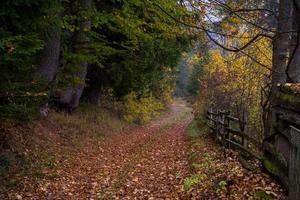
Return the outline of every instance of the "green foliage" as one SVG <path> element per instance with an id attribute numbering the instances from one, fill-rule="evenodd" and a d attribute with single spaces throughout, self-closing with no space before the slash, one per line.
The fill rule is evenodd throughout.
<path id="1" fill-rule="evenodd" d="M 195 96 L 199 95 L 199 90 L 201 81 L 201 77 L 204 73 L 203 70 L 203 66 L 207 64 L 209 60 L 209 54 L 207 53 L 203 56 L 205 57 L 200 58 L 200 60 L 196 60 L 196 64 L 195 62 L 192 67 L 192 71 L 189 78 L 189 82 L 187 86 L 187 90 L 189 94 Z"/>
<path id="2" fill-rule="evenodd" d="M 194 120 L 189 126 L 187 130 L 187 131 L 189 138 L 191 138 L 198 137 L 200 133 L 199 127 L 198 126 L 197 121 Z"/>
<path id="3" fill-rule="evenodd" d="M 134 91 L 139 100 L 151 96 L 151 104 L 158 99 L 164 106 L 170 103 L 174 85 L 174 69 L 181 54 L 189 45 L 189 36 L 188 31 L 158 9 L 156 3 L 163 7 L 175 17 L 182 18 L 189 15 L 189 11 L 174 0 L 160 0 L 155 2 L 139 0 L 121 0 L 93 1 L 91 8 L 85 8 L 80 0 L 71 1 L 47 0 L 13 0 L 2 3 L 0 7 L 0 21 L 2 25 L 0 29 L 0 52 L 2 56 L 0 66 L 1 81 L 0 86 L 0 118 L 26 118 L 30 119 L 38 114 L 38 108 L 52 96 L 59 97 L 66 86 L 86 85 L 86 81 L 95 88 L 110 90 L 116 97 L 121 98 Z M 43 51 L 53 32 L 59 32 L 61 36 L 61 44 L 59 70 L 51 83 L 37 78 L 37 72 L 43 55 Z M 85 76 L 78 76 L 82 71 L 81 63 L 86 63 L 97 68 L 94 72 L 94 79 L 86 80 Z M 91 20 L 91 30 L 82 29 L 82 22 Z M 83 42 L 78 42 L 79 37 Z"/>
<path id="4" fill-rule="evenodd" d="M 168 69 L 172 69 L 176 64 L 181 52 L 187 48 L 188 44 L 188 37 L 186 31 L 163 13 L 151 2 L 138 0 L 136 1 L 127 1 L 109 1 L 96 3 L 95 24 L 93 28 L 93 42 L 103 46 L 97 49 L 98 65 L 104 69 L 99 72 L 99 76 L 105 76 L 109 79 L 105 82 L 99 81 L 99 79 L 95 80 L 92 84 L 98 84 L 99 88 L 102 86 L 107 86 L 112 88 L 115 95 L 121 97 L 126 95 L 133 91 L 139 95 L 148 95 L 156 91 L 165 89 L 158 86 L 168 73 Z M 176 1 L 170 0 L 168 1 L 159 1 L 158 3 L 176 11 L 178 16 L 184 16 L 186 11 L 178 5 Z"/>
<path id="5" fill-rule="evenodd" d="M 184 187 L 187 191 L 188 190 L 193 187 L 194 187 L 199 184 L 202 180 L 206 178 L 206 176 L 204 173 L 203 175 L 199 174 L 196 174 L 192 175 L 192 176 L 185 179 L 184 182 Z"/>
<path id="6" fill-rule="evenodd" d="M 58 12 L 61 8 L 58 3 L 58 1 L 48 0 L 44 1 L 26 0 L 13 0 L 1 3 L 0 8 L 0 20 L 1 24 L 0 33 L 0 52 L 1 56 L 0 69 L 0 75 L 1 79 L 0 86 L 0 118 L 13 118 L 28 119 L 37 114 L 38 114 L 38 107 L 44 99 L 42 95 L 36 95 L 44 92 L 46 87 L 45 82 L 36 78 L 39 56 L 44 46 L 45 40 L 47 40 L 47 27 L 54 28 L 54 24 L 59 24 L 57 18 L 52 14 Z"/>

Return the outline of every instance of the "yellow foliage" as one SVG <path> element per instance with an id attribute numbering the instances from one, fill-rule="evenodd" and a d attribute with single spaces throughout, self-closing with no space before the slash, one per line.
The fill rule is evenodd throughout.
<path id="1" fill-rule="evenodd" d="M 216 106 L 221 109 L 225 109 L 233 111 L 237 114 L 245 113 L 248 118 L 248 123 L 260 132 L 262 128 L 261 117 L 262 112 L 260 103 L 262 98 L 261 93 L 261 88 L 267 81 L 266 76 L 270 73 L 266 67 L 261 66 L 258 62 L 266 66 L 271 66 L 272 50 L 269 41 L 262 39 L 253 45 L 253 47 L 247 49 L 247 54 L 253 56 L 250 58 L 241 53 L 239 54 L 227 52 L 223 53 L 219 50 L 214 50 L 210 52 L 210 62 L 204 66 L 205 75 L 202 79 L 201 87 L 201 96 L 198 104 L 202 104 L 208 106 Z M 246 38 L 245 41 L 241 40 L 238 42 L 247 43 Z M 251 58 L 255 58 L 255 61 Z"/>
<path id="2" fill-rule="evenodd" d="M 164 108 L 164 104 L 157 99 L 153 97 L 147 97 L 137 98 L 137 95 L 133 92 L 132 92 L 126 96 L 125 97 L 123 102 L 124 106 L 123 108 L 124 110 L 124 118 L 127 122 L 131 122 L 144 123 L 148 122 L 154 117 L 158 115 L 160 111 Z"/>

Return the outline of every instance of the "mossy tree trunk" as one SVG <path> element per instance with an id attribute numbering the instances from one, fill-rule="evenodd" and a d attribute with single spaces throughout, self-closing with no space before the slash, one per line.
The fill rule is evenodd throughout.
<path id="1" fill-rule="evenodd" d="M 43 79 L 49 82 L 53 81 L 58 70 L 59 64 L 60 50 L 61 36 L 60 32 L 61 32 L 59 27 L 56 27 L 58 28 L 50 33 L 50 37 L 46 43 L 43 52 L 41 60 L 40 68 L 38 69 L 38 73 L 41 77 Z"/>
<path id="2" fill-rule="evenodd" d="M 87 54 L 87 50 L 90 42 L 90 38 L 87 34 L 91 29 L 91 20 L 87 17 L 82 16 L 80 20 L 79 29 L 77 35 L 74 49 L 74 53 L 77 54 Z M 78 107 L 80 99 L 82 95 L 84 87 L 84 83 L 82 83 L 75 85 L 71 86 L 68 88 L 66 90 L 60 98 L 60 103 L 64 105 L 65 107 L 71 111 Z M 85 82 L 87 71 L 88 64 L 87 61 L 81 61 L 78 65 L 80 69 L 79 70 L 79 71 L 75 73 L 75 76 L 84 82 Z M 80 0 L 80 3 L 81 9 L 85 11 L 89 11 L 92 5 L 92 0 Z"/>
<path id="3" fill-rule="evenodd" d="M 273 109 L 278 103 L 277 95 L 278 91 L 277 85 L 281 83 L 286 83 L 287 79 L 286 69 L 287 67 L 289 53 L 290 37 L 289 39 L 290 34 L 288 30 L 292 30 L 292 16 L 293 0 L 281 0 L 279 4 L 279 13 L 277 27 L 277 31 L 273 43 L 272 77 L 271 84 L 270 105 L 267 116 L 264 123 L 265 125 L 264 129 L 266 137 L 272 134 L 272 125 L 274 122 L 274 114 Z"/>
<path id="4" fill-rule="evenodd" d="M 48 24 L 44 31 L 46 31 L 45 36 L 45 45 L 43 50 L 41 54 L 40 63 L 37 73 L 38 78 L 46 82 L 47 86 L 48 93 L 48 97 L 50 97 L 50 92 L 49 85 L 51 88 L 51 82 L 54 80 L 59 68 L 60 60 L 61 35 L 61 26 L 60 22 L 62 16 L 61 7 L 62 9 L 61 0 L 53 0 L 52 5 L 56 11 L 55 11 L 52 23 Z M 40 113 L 45 117 L 48 113 L 48 102 L 46 102 L 40 106 Z"/>

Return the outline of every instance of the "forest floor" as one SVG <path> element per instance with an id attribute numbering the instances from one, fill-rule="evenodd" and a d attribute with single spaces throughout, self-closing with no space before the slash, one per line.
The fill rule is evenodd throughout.
<path id="1" fill-rule="evenodd" d="M 258 169 L 254 171 L 248 171 L 242 167 L 238 160 L 237 152 L 227 151 L 225 157 L 222 149 L 206 134 L 198 133 L 202 130 L 196 129 L 190 109 L 182 102 L 176 101 L 165 115 L 144 126 L 137 126 L 127 129 L 121 133 L 107 136 L 98 143 L 96 149 L 91 150 L 88 145 L 76 153 L 72 160 L 64 159 L 56 159 L 54 166 L 44 171 L 38 180 L 28 176 L 18 179 L 16 186 L 0 195 L 4 199 L 109 199 L 208 199 L 285 199 L 284 192 L 278 184 L 269 176 Z"/>

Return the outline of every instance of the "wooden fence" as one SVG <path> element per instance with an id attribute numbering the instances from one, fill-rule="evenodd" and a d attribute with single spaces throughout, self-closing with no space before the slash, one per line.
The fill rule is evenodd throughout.
<path id="1" fill-rule="evenodd" d="M 289 200 L 300 200 L 300 84 L 286 84 L 284 85 L 278 85 L 280 91 L 278 95 L 278 105 L 274 107 L 272 114 L 273 117 L 271 130 L 268 136 L 265 136 L 263 143 L 259 142 L 247 135 L 247 124 L 230 115 L 230 112 L 220 111 L 213 111 L 211 108 L 207 113 L 207 122 L 209 127 L 214 131 L 216 139 L 224 146 L 229 148 L 233 147 L 245 152 L 254 157 L 260 159 L 268 171 L 279 178 L 283 184 L 288 190 L 289 196 Z"/>
<path id="2" fill-rule="evenodd" d="M 247 129 L 246 123 L 241 121 L 237 118 L 230 115 L 230 112 L 224 111 L 219 111 L 214 112 L 211 108 L 207 113 L 208 126 L 212 129 L 215 134 L 216 140 L 223 146 L 230 148 L 236 148 L 247 153 L 248 154 L 260 160 L 262 156 L 261 153 L 261 144 L 257 141 L 245 133 Z"/>
<path id="3" fill-rule="evenodd" d="M 273 119 L 271 131 L 265 139 L 263 144 L 264 156 L 267 161 L 273 166 L 269 171 L 278 177 L 288 190 L 290 200 L 300 200 L 300 84 L 281 84 L 283 85 L 278 85 L 279 89 L 277 96 L 278 104 L 273 109 L 273 114 L 272 112 Z"/>

